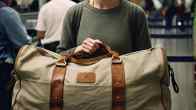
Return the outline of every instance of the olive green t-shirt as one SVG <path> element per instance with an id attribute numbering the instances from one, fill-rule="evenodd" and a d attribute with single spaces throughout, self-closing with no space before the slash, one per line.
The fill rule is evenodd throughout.
<path id="1" fill-rule="evenodd" d="M 79 4 L 78 4 L 70 9 L 67 14 L 64 21 L 64 27 L 61 41 L 60 42 L 60 46 L 61 51 L 69 49 L 81 44 L 83 40 L 87 38 L 87 37 L 91 37 L 95 39 L 98 39 L 109 45 L 112 49 L 122 54 L 127 53 L 134 51 L 150 48 L 151 46 L 145 15 L 143 10 L 137 6 L 131 3 L 126 0 L 122 0 L 119 6 L 116 7 L 111 9 L 105 10 L 96 9 L 90 5 L 89 4 L 87 0 L 83 2 Z"/>

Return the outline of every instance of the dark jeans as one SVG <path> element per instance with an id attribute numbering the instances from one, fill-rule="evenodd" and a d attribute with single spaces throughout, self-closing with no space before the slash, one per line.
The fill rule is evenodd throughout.
<path id="1" fill-rule="evenodd" d="M 0 66 L 0 109 L 3 110 L 10 110 L 11 106 L 11 97 L 12 89 L 11 92 L 8 88 L 9 81 L 11 80 L 11 72 L 13 68 L 13 65 L 5 63 L 2 63 L 1 61 Z"/>
<path id="2" fill-rule="evenodd" d="M 166 29 L 171 29 L 172 27 L 172 22 L 174 17 L 176 13 L 176 8 L 175 7 L 171 7 L 167 10 L 165 18 L 166 22 Z"/>
<path id="3" fill-rule="evenodd" d="M 56 49 L 59 44 L 59 42 L 57 41 L 55 42 L 50 43 L 46 44 L 43 44 L 43 47 L 48 50 L 55 52 L 56 52 Z"/>

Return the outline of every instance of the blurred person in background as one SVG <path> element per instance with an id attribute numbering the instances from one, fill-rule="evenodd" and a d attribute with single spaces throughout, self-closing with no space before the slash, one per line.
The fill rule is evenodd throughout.
<path id="1" fill-rule="evenodd" d="M 32 5 L 33 0 L 16 0 L 17 4 L 21 6 L 22 7 L 27 8 L 31 3 Z"/>
<path id="2" fill-rule="evenodd" d="M 187 24 L 188 26 L 191 19 L 191 5 L 193 1 L 194 0 L 176 0 L 176 5 L 177 3 L 176 8 L 176 13 L 177 17 L 176 20 L 176 24 L 179 28 L 182 32 L 183 31 L 185 30 L 185 27 Z"/>
<path id="3" fill-rule="evenodd" d="M 174 16 L 177 16 L 177 21 L 175 22 L 177 26 L 179 26 L 180 29 L 183 30 L 186 28 L 184 26 L 186 21 L 187 23 L 188 21 L 191 16 L 191 5 L 193 1 L 194 0 L 164 0 L 163 3 L 163 4 L 161 12 L 164 17 L 165 15 L 166 23 L 166 28 L 169 29 L 172 27 L 173 21 Z"/>
<path id="4" fill-rule="evenodd" d="M 144 0 L 128 0 L 138 5 L 140 5 L 140 3 Z"/>
<path id="5" fill-rule="evenodd" d="M 39 4 L 40 0 L 13 0 L 16 1 L 17 6 L 17 10 L 20 10 L 18 11 L 26 13 L 29 12 L 37 12 L 39 8 Z"/>
<path id="6" fill-rule="evenodd" d="M 22 22 L 18 13 L 13 9 L 7 6 L 3 1 L 4 0 L 0 0 L 0 109 L 3 110 L 10 110 L 11 102 L 11 97 L 10 93 L 12 93 L 12 91 L 10 90 L 8 90 L 8 84 L 11 78 L 11 75 L 13 68 L 14 61 L 17 53 L 20 47 L 28 43 L 31 39 L 27 34 L 27 32 Z"/>
<path id="7" fill-rule="evenodd" d="M 192 5 L 192 9 L 194 14 L 193 13 L 194 17 L 193 26 L 194 26 L 193 31 L 193 54 L 195 61 L 196 59 L 196 0 L 194 0 Z"/>
<path id="8" fill-rule="evenodd" d="M 149 13 L 155 10 L 154 5 L 152 0 L 144 0 L 144 9 L 148 15 L 149 14 L 151 14 Z"/>
<path id="9" fill-rule="evenodd" d="M 59 43 L 62 32 L 63 25 L 63 21 L 67 11 L 69 8 L 76 4 L 76 3 L 70 0 L 51 0 L 42 6 L 39 12 L 36 28 L 35 28 L 37 31 L 37 35 L 38 39 L 41 39 L 41 43 L 43 44 L 44 48 L 52 51 L 56 51 L 56 48 Z"/>

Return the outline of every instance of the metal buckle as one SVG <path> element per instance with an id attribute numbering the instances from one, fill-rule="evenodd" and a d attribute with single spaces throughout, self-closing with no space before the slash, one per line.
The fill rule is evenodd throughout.
<path id="1" fill-rule="evenodd" d="M 121 64 L 122 62 L 122 60 L 120 59 L 112 59 L 112 64 Z"/>
<path id="2" fill-rule="evenodd" d="M 56 62 L 56 66 L 60 67 L 64 67 L 68 64 L 67 63 L 64 59 L 64 62 Z"/>

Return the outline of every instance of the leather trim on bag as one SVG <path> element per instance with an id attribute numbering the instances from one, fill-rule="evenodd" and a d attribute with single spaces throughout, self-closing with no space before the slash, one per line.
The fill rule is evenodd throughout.
<path id="1" fill-rule="evenodd" d="M 14 71 L 16 72 L 18 67 L 16 66 L 21 64 L 18 64 L 19 61 L 19 59 L 24 51 L 27 49 L 28 49 L 28 45 L 25 45 L 21 47 L 18 52 L 16 57 L 14 67 Z"/>
<path id="2" fill-rule="evenodd" d="M 77 83 L 95 83 L 96 79 L 96 74 L 93 72 L 81 72 L 77 74 Z"/>
<path id="3" fill-rule="evenodd" d="M 66 72 L 66 66 L 68 65 L 60 66 L 56 65 L 53 72 L 51 86 L 50 101 L 50 110 L 63 110 L 63 98 L 64 84 L 64 80 Z M 61 60 L 57 63 L 61 63 L 65 61 L 64 60 Z"/>
<path id="4" fill-rule="evenodd" d="M 82 65 L 90 65 L 94 64 L 98 62 L 104 58 L 106 58 L 110 56 L 106 54 L 107 55 L 104 55 L 92 58 L 81 59 L 73 58 L 75 57 L 71 58 L 71 62 L 74 63 Z"/>
<path id="5" fill-rule="evenodd" d="M 124 67 L 122 61 L 121 62 L 120 58 L 113 58 L 112 61 L 112 110 L 125 110 L 125 80 Z"/>

